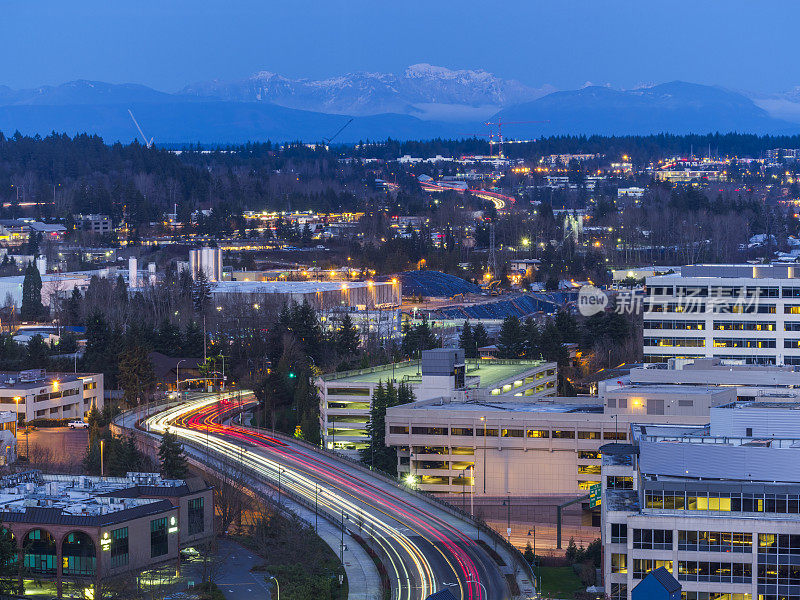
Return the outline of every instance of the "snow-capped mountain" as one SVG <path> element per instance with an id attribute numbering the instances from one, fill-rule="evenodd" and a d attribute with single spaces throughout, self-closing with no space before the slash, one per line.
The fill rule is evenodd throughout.
<path id="1" fill-rule="evenodd" d="M 515 80 L 504 80 L 482 70 L 453 70 L 423 63 L 408 67 L 402 74 L 357 72 L 325 79 L 291 79 L 269 71 L 258 72 L 246 80 L 229 82 L 213 81 L 193 84 L 180 91 L 181 95 L 236 102 L 269 102 L 290 108 L 360 116 L 388 113 L 410 114 L 422 118 L 455 120 L 460 121 L 487 116 L 506 106 L 536 99 L 554 90 L 549 86 L 539 89 L 529 87 Z"/>
<path id="2" fill-rule="evenodd" d="M 772 116 L 789 121 L 793 123 L 800 123 L 800 86 L 796 86 L 791 89 L 782 93 L 768 94 L 745 93 L 751 98 L 755 104 L 768 112 Z"/>

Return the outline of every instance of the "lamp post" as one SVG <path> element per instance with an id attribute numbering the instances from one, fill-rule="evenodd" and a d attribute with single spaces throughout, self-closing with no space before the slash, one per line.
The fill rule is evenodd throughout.
<path id="1" fill-rule="evenodd" d="M 278 504 L 280 507 L 281 503 L 281 474 L 285 472 L 284 468 L 279 467 L 277 468 L 278 474 Z"/>
<path id="2" fill-rule="evenodd" d="M 187 359 L 180 359 L 176 365 L 176 391 L 179 398 L 180 398 L 179 377 L 179 370 L 180 364 L 186 360 Z"/>
<path id="3" fill-rule="evenodd" d="M 532 530 L 529 530 L 528 534 L 529 538 L 533 533 L 533 545 L 532 549 L 533 553 L 533 561 L 534 579 L 538 579 L 536 572 L 536 567 L 537 563 L 536 556 L 536 530 L 534 525 Z M 536 584 L 536 581 L 533 582 Z"/>
<path id="4" fill-rule="evenodd" d="M 511 509 L 510 511 L 511 503 L 511 498 L 509 493 L 507 500 L 503 501 L 502 505 L 507 507 L 507 538 L 510 545 L 511 542 L 511 529 L 510 525 Z"/>
<path id="5" fill-rule="evenodd" d="M 340 561 L 343 566 L 344 564 L 343 560 L 344 542 L 344 524 L 346 517 L 349 521 L 349 517 L 345 513 L 343 508 L 341 512 L 342 517 L 341 522 L 341 533 L 340 556 Z"/>
<path id="6" fill-rule="evenodd" d="M 273 576 L 270 576 L 269 579 L 270 580 L 274 581 L 276 586 L 277 592 L 277 600 L 280 600 L 280 589 L 278 580 Z M 271 593 L 270 596 L 271 598 Z"/>
<path id="7" fill-rule="evenodd" d="M 106 440 L 101 439 L 100 442 L 100 460 L 101 474 L 101 478 L 104 477 L 104 441 Z"/>

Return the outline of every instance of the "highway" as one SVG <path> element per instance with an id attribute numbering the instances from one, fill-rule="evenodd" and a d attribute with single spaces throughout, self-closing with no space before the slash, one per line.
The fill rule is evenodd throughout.
<path id="1" fill-rule="evenodd" d="M 447 587 L 461 600 L 503 600 L 512 598 L 508 583 L 494 560 L 475 539 L 475 528 L 444 510 L 342 460 L 300 444 L 273 437 L 265 432 L 224 423 L 225 417 L 234 407 L 231 397 L 205 395 L 145 419 L 145 428 L 155 433 L 169 430 L 179 435 L 184 443 L 209 454 L 228 465 L 241 464 L 248 470 L 289 495 L 302 498 L 334 522 L 344 521 L 348 529 L 355 531 L 372 542 L 388 572 L 392 600 L 424 600 L 428 595 Z"/>

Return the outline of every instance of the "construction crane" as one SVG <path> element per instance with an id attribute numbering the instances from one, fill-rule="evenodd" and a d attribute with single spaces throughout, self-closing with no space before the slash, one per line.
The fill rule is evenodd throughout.
<path id="1" fill-rule="evenodd" d="M 503 149 L 502 125 L 520 124 L 549 123 L 549 120 L 539 121 L 503 121 L 499 119 L 497 122 L 488 122 L 484 123 L 489 127 L 489 135 L 488 133 L 490 148 L 492 144 L 497 143 L 499 148 L 498 155 L 499 158 L 504 158 Z M 497 132 L 498 142 L 493 142 L 494 136 L 492 127 L 496 125 L 497 127 Z"/>
<path id="2" fill-rule="evenodd" d="M 333 139 L 334 139 L 355 119 L 351 118 L 334 134 L 334 135 L 329 138 L 323 138 L 324 143 L 329 146 Z"/>
<path id="3" fill-rule="evenodd" d="M 154 139 L 152 136 L 149 141 L 148 141 L 142 129 L 129 108 L 128 110 L 129 114 L 137 128 L 139 133 L 140 134 L 145 145 L 148 149 L 152 148 Z"/>

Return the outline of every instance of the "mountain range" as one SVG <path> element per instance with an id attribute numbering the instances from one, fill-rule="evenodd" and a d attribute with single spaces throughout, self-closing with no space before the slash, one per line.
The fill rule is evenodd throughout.
<path id="1" fill-rule="evenodd" d="M 535 88 L 479 70 L 454 70 L 420 63 L 396 74 L 360 72 L 322 80 L 294 79 L 264 71 L 240 81 L 197 82 L 171 94 L 136 84 L 118 84 L 81 80 L 60 85 L 18 90 L 0 86 L 0 132 L 44 135 L 52 131 L 97 133 L 108 141 L 131 141 L 137 134 L 127 110 L 131 108 L 147 135 L 155 137 L 156 143 L 236 143 L 248 141 L 324 140 L 353 118 L 335 141 L 344 143 L 367 139 L 423 139 L 442 136 L 459 137 L 486 133 L 486 119 L 531 123 L 510 123 L 503 132 L 507 137 L 526 138 L 555 134 L 622 134 L 736 132 L 784 134 L 800 133 L 800 87 L 783 94 L 763 95 L 677 81 L 628 91 L 589 85 L 577 90 L 558 91 L 550 86 Z"/>

